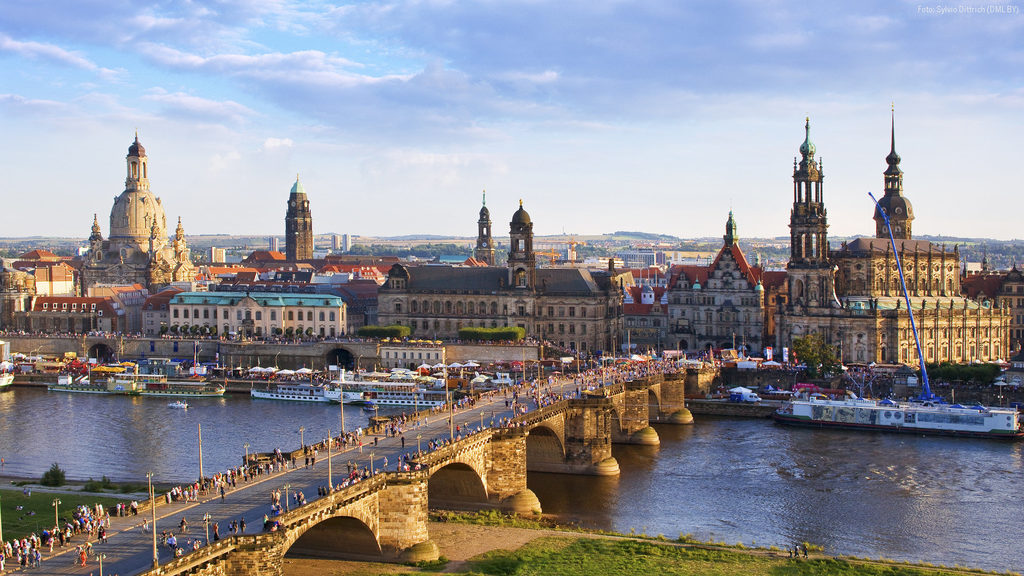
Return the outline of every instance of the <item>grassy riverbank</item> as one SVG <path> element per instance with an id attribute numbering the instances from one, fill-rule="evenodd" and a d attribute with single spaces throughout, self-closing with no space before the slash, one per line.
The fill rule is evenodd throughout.
<path id="1" fill-rule="evenodd" d="M 508 518 L 494 512 L 474 514 L 436 514 L 428 530 L 440 549 L 445 561 L 418 568 L 383 564 L 287 558 L 285 562 L 285 576 L 362 576 L 420 574 L 436 572 L 469 576 L 539 576 L 553 574 L 564 576 L 648 576 L 655 575 L 766 576 L 937 576 L 995 574 L 979 570 L 900 563 L 884 560 L 826 557 L 812 545 L 809 558 L 790 558 L 787 552 L 775 549 L 697 542 L 685 537 L 674 540 L 629 535 L 591 532 L 571 527 L 556 527 L 542 519 Z"/>
<path id="2" fill-rule="evenodd" d="M 81 505 L 90 506 L 100 503 L 109 508 L 125 498 L 99 496 L 89 493 L 77 493 L 69 489 L 60 491 L 44 491 L 33 488 L 29 494 L 25 494 L 25 487 L 15 489 L 0 489 L 0 508 L 2 519 L 3 537 L 8 539 L 25 537 L 34 531 L 37 535 L 44 529 L 53 528 L 55 520 L 55 510 L 53 502 L 56 498 L 60 500 L 57 510 L 61 518 L 69 518 L 72 510 Z"/>

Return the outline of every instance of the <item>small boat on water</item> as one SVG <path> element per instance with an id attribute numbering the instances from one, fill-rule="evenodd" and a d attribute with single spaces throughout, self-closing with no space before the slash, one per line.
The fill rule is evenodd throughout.
<path id="1" fill-rule="evenodd" d="M 168 403 L 168 408 L 181 409 L 185 409 L 189 408 L 188 403 L 182 400 L 172 402 Z"/>
<path id="2" fill-rule="evenodd" d="M 375 412 L 379 407 L 372 401 L 367 401 L 362 405 L 362 410 L 366 412 Z"/>
<path id="3" fill-rule="evenodd" d="M 10 362 L 4 361 L 0 363 L 0 392 L 10 389 L 10 385 L 13 383 L 14 375 L 12 372 L 14 365 Z"/>

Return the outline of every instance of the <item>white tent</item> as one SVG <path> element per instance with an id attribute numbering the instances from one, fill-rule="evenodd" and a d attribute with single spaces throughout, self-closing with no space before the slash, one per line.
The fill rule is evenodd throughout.
<path id="1" fill-rule="evenodd" d="M 287 376 L 296 374 L 296 372 L 292 370 L 286 369 L 285 370 L 281 370 L 277 372 L 278 375 Z"/>
<path id="2" fill-rule="evenodd" d="M 248 369 L 248 372 L 253 373 L 261 373 L 265 371 L 265 370 L 269 370 L 271 371 L 273 370 L 269 368 L 265 369 L 259 366 L 255 366 Z"/>
<path id="3" fill-rule="evenodd" d="M 443 363 L 438 363 L 434 365 L 431 367 L 434 369 L 441 369 L 445 368 L 445 364 Z"/>
<path id="4" fill-rule="evenodd" d="M 303 367 L 294 372 L 297 374 L 310 374 L 314 371 L 313 370 L 305 367 Z"/>
<path id="5" fill-rule="evenodd" d="M 477 362 L 471 360 L 463 365 L 463 367 L 470 368 L 475 368 L 480 366 L 480 364 L 476 363 Z"/>
<path id="6" fill-rule="evenodd" d="M 454 362 L 450 364 L 449 363 L 448 368 L 461 368 L 464 366 L 463 365 L 457 362 Z"/>
<path id="7" fill-rule="evenodd" d="M 418 370 L 429 370 L 435 367 L 425 363 L 417 367 Z"/>
<path id="8" fill-rule="evenodd" d="M 736 387 L 728 390 L 731 393 L 741 393 L 739 394 L 747 393 L 751 393 L 754 391 L 750 389 L 745 387 Z"/>

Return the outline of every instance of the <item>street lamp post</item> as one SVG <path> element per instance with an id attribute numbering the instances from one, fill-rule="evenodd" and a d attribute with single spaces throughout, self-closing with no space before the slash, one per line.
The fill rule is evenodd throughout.
<path id="1" fill-rule="evenodd" d="M 203 465 L 202 448 L 202 444 L 201 423 L 198 423 L 198 445 L 199 467 L 199 478 L 201 489 L 205 489 L 204 486 L 205 485 L 204 478 Z"/>
<path id="2" fill-rule="evenodd" d="M 55 512 L 55 525 L 59 530 L 59 505 L 62 503 L 60 499 L 55 498 L 52 502 Z"/>
<path id="3" fill-rule="evenodd" d="M 2 523 L 2 513 L 0 513 L 0 543 L 4 542 L 3 538 Z M 2 500 L 0 500 L 0 510 L 2 510 Z"/>
<path id="4" fill-rule="evenodd" d="M 101 553 L 97 555 L 97 557 L 99 564 L 99 576 L 103 576 L 103 560 L 105 559 L 106 555 Z"/>
<path id="5" fill-rule="evenodd" d="M 243 447 L 245 451 L 245 458 L 244 462 L 246 467 L 248 467 L 249 463 L 249 454 L 248 450 L 250 446 L 251 445 L 247 442 L 243 444 Z"/>
<path id="6" fill-rule="evenodd" d="M 370 472 L 371 478 L 374 474 L 374 461 L 375 453 L 371 451 L 370 458 Z"/>
<path id="7" fill-rule="evenodd" d="M 333 477 L 331 455 L 331 447 L 332 441 L 331 432 L 328 428 L 327 445 L 327 453 L 328 475 L 328 491 L 331 492 L 333 491 Z"/>
<path id="8" fill-rule="evenodd" d="M 283 487 L 285 489 L 286 503 L 286 512 L 290 511 L 289 496 L 289 489 L 291 488 L 291 484 L 290 483 L 286 483 Z"/>
<path id="9" fill-rule="evenodd" d="M 300 448 L 305 448 L 304 441 L 304 433 L 305 429 L 304 426 L 300 426 L 299 430 L 300 434 Z"/>
<path id="10" fill-rule="evenodd" d="M 206 537 L 205 544 L 208 546 L 210 542 L 209 537 L 209 524 L 211 519 L 211 515 L 207 512 L 202 518 L 204 523 L 205 529 L 205 533 Z"/>
<path id="11" fill-rule="evenodd" d="M 152 482 L 153 474 L 154 473 L 150 472 L 147 474 L 152 520 L 151 528 L 152 536 L 153 568 L 157 568 L 159 563 L 158 554 L 156 530 L 155 493 Z"/>
<path id="12" fill-rule="evenodd" d="M 416 439 L 417 437 L 417 451 L 418 455 L 422 453 L 421 448 L 421 444 L 422 434 L 417 434 Z"/>

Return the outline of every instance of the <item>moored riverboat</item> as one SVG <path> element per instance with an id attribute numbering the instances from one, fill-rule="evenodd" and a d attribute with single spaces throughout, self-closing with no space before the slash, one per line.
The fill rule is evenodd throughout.
<path id="1" fill-rule="evenodd" d="M 915 434 L 1010 439 L 1016 439 L 1024 437 L 1019 414 L 1015 410 L 995 407 L 950 405 L 932 402 L 895 402 L 891 400 L 878 401 L 853 397 L 842 401 L 813 397 L 805 399 L 793 400 L 777 410 L 773 416 L 776 422 L 782 424 L 811 427 L 878 431 Z"/>
<path id="2" fill-rule="evenodd" d="M 250 393 L 253 398 L 288 401 L 311 402 L 332 402 L 331 397 L 327 394 L 330 389 L 324 385 L 304 382 L 296 383 L 276 383 L 262 389 L 254 387 Z"/>

